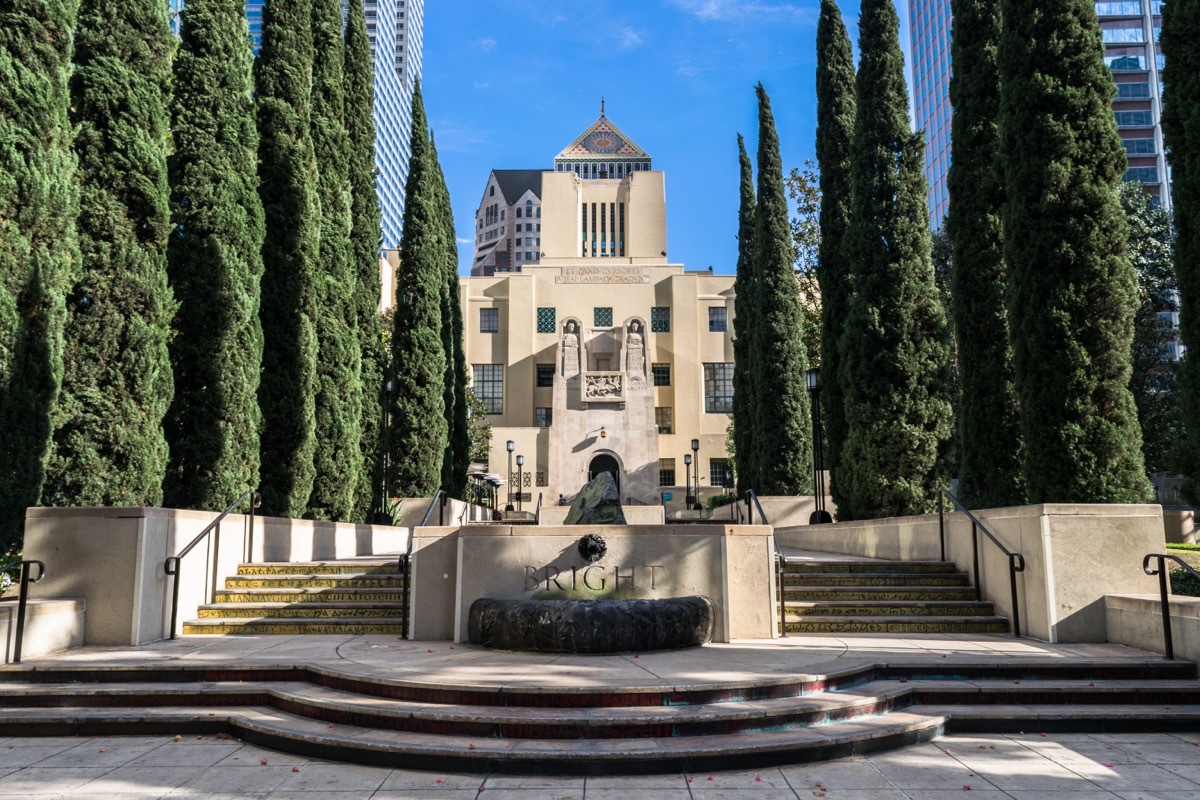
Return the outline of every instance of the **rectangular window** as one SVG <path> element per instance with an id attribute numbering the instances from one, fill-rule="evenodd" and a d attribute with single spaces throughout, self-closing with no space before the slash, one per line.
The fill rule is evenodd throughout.
<path id="1" fill-rule="evenodd" d="M 1119 111 L 1115 112 L 1116 119 L 1118 127 L 1149 127 L 1153 126 L 1153 119 L 1151 110 L 1136 110 L 1134 111 Z"/>
<path id="2" fill-rule="evenodd" d="M 499 310 L 495 308 L 482 308 L 480 311 L 480 333 L 499 333 Z"/>
<path id="3" fill-rule="evenodd" d="M 1149 83 L 1145 82 L 1135 82 L 1131 83 L 1117 83 L 1117 99 L 1144 99 L 1150 97 Z"/>
<path id="4" fill-rule="evenodd" d="M 671 365 L 668 363 L 656 363 L 652 365 L 653 386 L 671 386 Z"/>
<path id="5" fill-rule="evenodd" d="M 551 363 L 540 363 L 536 365 L 536 388 L 545 388 L 552 387 L 555 373 L 555 364 Z"/>
<path id="6" fill-rule="evenodd" d="M 473 388 L 475 395 L 481 402 L 489 415 L 503 414 L 503 398 L 504 364 L 473 364 Z"/>
<path id="7" fill-rule="evenodd" d="M 522 211 L 521 207 L 518 206 L 515 211 L 516 211 L 516 218 L 520 219 L 521 217 L 522 219 Z"/>
<path id="8" fill-rule="evenodd" d="M 722 306 L 720 307 L 709 307 L 709 332 L 727 332 L 727 309 Z"/>
<path id="9" fill-rule="evenodd" d="M 710 476 L 709 481 L 711 486 L 718 487 L 733 487 L 733 476 L 729 464 L 728 459 L 719 459 L 715 458 L 710 460 Z"/>
<path id="10" fill-rule="evenodd" d="M 670 434 L 673 432 L 672 427 L 672 407 L 655 407 L 655 417 L 657 429 L 659 434 Z"/>
<path id="11" fill-rule="evenodd" d="M 1122 141 L 1127 156 L 1136 156 L 1155 155 L 1156 151 L 1155 140 L 1151 138 L 1139 138 L 1137 139 L 1127 139 Z"/>
<path id="12" fill-rule="evenodd" d="M 1146 69 L 1145 55 L 1105 55 L 1105 62 L 1112 72 L 1126 71 L 1137 71 Z"/>
<path id="13" fill-rule="evenodd" d="M 612 327 L 613 323 L 613 311 L 612 307 L 594 307 L 594 327 Z"/>
<path id="14" fill-rule="evenodd" d="M 733 377 L 734 363 L 707 363 L 703 365 L 704 379 L 705 413 L 732 413 L 733 385 L 732 381 Z"/>
<path id="15" fill-rule="evenodd" d="M 535 407 L 535 425 L 539 428 L 547 428 L 551 427 L 552 421 L 552 409 L 549 407 Z"/>
<path id="16" fill-rule="evenodd" d="M 659 485 L 664 486 L 671 487 L 676 485 L 675 468 L 675 458 L 660 458 L 659 467 Z"/>
<path id="17" fill-rule="evenodd" d="M 652 307 L 651 312 L 651 332 L 658 333 L 663 333 L 670 332 L 670 307 Z"/>
<path id="18" fill-rule="evenodd" d="M 1142 12 L 1141 3 L 1137 0 L 1121 2 L 1096 2 L 1095 7 L 1097 15 L 1102 17 L 1109 16 L 1140 16 Z"/>
<path id="19" fill-rule="evenodd" d="M 537 333 L 556 333 L 556 307 L 539 307 L 537 310 Z"/>
<path id="20" fill-rule="evenodd" d="M 1150 184 L 1159 183 L 1159 178 L 1158 171 L 1156 167 L 1132 167 L 1127 170 L 1124 176 L 1124 180 Z"/>

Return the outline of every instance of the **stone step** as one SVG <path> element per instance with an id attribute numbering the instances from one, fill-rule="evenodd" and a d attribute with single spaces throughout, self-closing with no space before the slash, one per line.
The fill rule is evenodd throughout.
<path id="1" fill-rule="evenodd" d="M 798 633 L 1006 633 L 1010 631 L 1008 619 L 996 616 L 979 617 L 963 616 L 917 616 L 913 617 L 877 616 L 837 618 L 788 615 L 786 622 L 786 631 Z"/>
<path id="2" fill-rule="evenodd" d="M 225 618 L 344 618 L 357 618 L 402 615 L 407 606 L 402 602 L 262 602 L 246 601 L 207 604 L 199 607 L 197 614 L 202 619 Z"/>
<path id="3" fill-rule="evenodd" d="M 328 635 L 394 634 L 398 636 L 404 634 L 404 623 L 400 617 L 363 617 L 311 619 L 305 618 L 266 618 L 260 617 L 244 618 L 199 619 L 183 622 L 182 631 L 185 635 L 224 635 L 228 634 L 281 635 Z"/>
<path id="4" fill-rule="evenodd" d="M 817 572 L 802 574 L 784 574 L 784 587 L 847 586 L 873 587 L 878 586 L 964 586 L 969 585 L 968 575 L 962 573 L 912 573 L 892 572 L 857 573 L 839 572 Z"/>
<path id="5" fill-rule="evenodd" d="M 925 586 L 921 587 L 888 585 L 884 586 L 852 586 L 785 587 L 784 594 L 785 601 L 865 601 L 874 603 L 880 601 L 910 601 L 975 600 L 977 595 L 973 587 Z"/>
<path id="6" fill-rule="evenodd" d="M 285 575 L 281 574 L 262 577 L 228 577 L 225 581 L 225 589 L 291 588 L 403 588 L 405 579 L 403 575 L 396 574 L 362 575 L 307 575 L 297 574 Z"/>
<path id="7" fill-rule="evenodd" d="M 323 561 L 309 562 L 271 562 L 244 564 L 238 566 L 237 574 L 243 576 L 295 575 L 300 574 L 308 575 L 371 574 L 399 574 L 399 555 L 392 558 L 375 560 Z"/>
<path id="8" fill-rule="evenodd" d="M 829 600 L 825 601 L 785 601 L 785 609 L 792 614 L 835 617 L 858 616 L 994 616 L 993 604 L 988 601 L 887 601 L 874 602 Z"/>
<path id="9" fill-rule="evenodd" d="M 784 563 L 785 574 L 840 573 L 863 573 L 892 572 L 921 573 L 954 573 L 958 571 L 954 562 L 931 561 L 900 562 L 896 561 L 804 561 L 790 560 L 785 556 Z"/>
<path id="10" fill-rule="evenodd" d="M 282 603 L 305 602 L 350 602 L 354 603 L 403 602 L 403 588 L 397 588 L 289 588 L 257 588 L 233 590 L 218 589 L 214 594 L 215 601 L 219 603 Z"/>

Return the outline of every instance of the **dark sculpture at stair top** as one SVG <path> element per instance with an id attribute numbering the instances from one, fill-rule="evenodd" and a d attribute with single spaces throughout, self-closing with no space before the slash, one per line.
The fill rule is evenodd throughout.
<path id="1" fill-rule="evenodd" d="M 627 524 L 621 505 L 617 485 L 611 473 L 603 470 L 585 486 L 576 497 L 564 521 L 565 525 L 623 525 Z"/>

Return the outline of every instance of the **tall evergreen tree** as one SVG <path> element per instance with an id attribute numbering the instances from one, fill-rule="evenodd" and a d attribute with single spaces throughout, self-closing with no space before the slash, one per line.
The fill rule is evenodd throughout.
<path id="1" fill-rule="evenodd" d="M 357 519 L 368 520 L 372 508 L 383 508 L 381 459 L 384 377 L 388 356 L 383 344 L 383 326 L 380 314 L 379 245 L 383 232 L 378 196 L 375 189 L 375 71 L 367 29 L 367 19 L 362 3 L 350 3 L 346 16 L 346 37 L 345 41 L 346 131 L 349 142 L 346 172 L 350 182 L 351 244 L 356 275 L 354 295 L 358 316 L 358 346 L 362 361 L 362 415 Z"/>
<path id="2" fill-rule="evenodd" d="M 958 373 L 961 392 L 958 418 L 961 449 L 958 498 L 969 507 L 986 508 L 1020 504 L 1024 499 L 1018 409 L 1004 300 L 1007 286 L 1004 262 L 1001 216 L 1004 193 L 996 161 L 1000 82 L 997 54 L 1001 27 L 999 0 L 952 0 L 952 59 L 955 66 L 948 90 L 954 111 L 952 122 L 952 154 L 948 180 L 950 199 L 946 228 L 952 244 L 953 281 L 952 308 L 958 353 Z"/>
<path id="3" fill-rule="evenodd" d="M 26 508 L 39 503 L 45 475 L 45 460 L 51 432 L 50 412 L 57 398 L 62 370 L 62 336 L 65 317 L 64 291 L 78 267 L 76 228 L 78 201 L 68 83 L 72 58 L 72 36 L 78 8 L 77 0 L 44 0 L 18 3 L 0 0 L 0 421 L 0 528 L 0 555 L 20 548 Z"/>
<path id="4" fill-rule="evenodd" d="M 742 135 L 738 134 L 738 146 L 740 181 L 740 194 L 738 236 L 738 255 L 735 285 L 734 354 L 735 361 L 733 407 L 733 437 L 739 493 L 755 488 L 759 477 L 756 469 L 754 439 L 756 427 L 753 415 L 757 405 L 754 398 L 754 376 L 756 355 L 753 349 L 755 308 L 753 259 L 756 203 L 753 168 L 745 147 Z"/>
<path id="5" fill-rule="evenodd" d="M 358 507 L 362 408 L 361 363 L 355 290 L 357 275 L 351 238 L 351 191 L 348 176 L 349 141 L 344 121 L 344 46 L 340 0 L 312 0 L 313 70 L 311 132 L 317 167 L 317 189 L 321 208 L 319 257 L 314 274 L 315 318 L 318 349 L 315 406 L 314 481 L 306 515 L 313 518 L 346 521 L 354 517 Z"/>
<path id="6" fill-rule="evenodd" d="M 461 498 L 465 496 L 470 458 L 470 438 L 465 346 L 458 266 L 458 252 L 451 200 L 432 135 L 430 141 L 439 204 L 444 228 L 444 285 L 442 295 L 442 334 L 446 365 L 443 393 L 447 426 L 447 443 L 442 466 L 442 488 L 452 497 Z"/>
<path id="7" fill-rule="evenodd" d="M 171 348 L 176 393 L 164 425 L 171 452 L 163 499 L 170 507 L 221 510 L 248 488 L 258 487 L 260 416 L 257 399 L 263 347 L 259 315 L 264 227 L 257 172 L 258 140 L 252 95 L 252 58 L 243 3 L 239 0 L 189 0 L 182 13 L 181 40 L 174 64 L 174 94 L 171 105 L 173 150 L 168 159 L 174 232 L 168 241 L 169 277 L 178 305 Z"/>
<path id="8" fill-rule="evenodd" d="M 304 516 L 314 481 L 316 363 L 318 344 L 315 329 L 316 278 L 321 219 L 314 151 L 310 132 L 313 53 L 311 0 L 268 0 L 263 11 L 261 49 L 256 64 L 256 96 L 258 108 L 260 194 L 267 228 L 264 243 L 261 315 L 264 345 L 259 401 L 263 416 L 261 444 L 261 488 L 264 514 L 297 518 Z"/>
<path id="9" fill-rule="evenodd" d="M 850 211 L 850 152 L 855 120 L 855 74 L 851 44 L 836 0 L 822 0 L 817 32 L 817 119 L 816 150 L 819 170 L 821 235 L 817 270 L 822 302 L 821 358 L 822 380 L 821 393 L 823 426 L 828 445 L 825 451 L 825 463 L 831 474 L 831 495 L 840 506 L 840 456 L 847 434 L 844 407 L 844 394 L 839 381 L 838 347 L 850 297 L 849 277 L 852 271 L 847 259 L 845 240 Z"/>
<path id="10" fill-rule="evenodd" d="M 839 379 L 844 392 L 847 436 L 841 455 L 839 519 L 864 519 L 921 513 L 932 508 L 944 477 L 939 470 L 950 435 L 947 325 L 932 271 L 926 184 L 922 173 L 923 135 L 910 133 L 907 96 L 895 9 L 891 0 L 863 0 L 860 17 L 855 130 L 852 148 L 852 210 L 846 250 L 852 269 L 852 293 L 839 346 Z"/>
<path id="11" fill-rule="evenodd" d="M 419 84 L 413 98 L 411 147 L 399 268 L 392 348 L 395 390 L 392 394 L 389 435 L 391 492 L 404 497 L 430 497 L 439 489 L 448 432 L 445 415 L 444 384 L 447 364 L 442 339 L 442 297 L 445 290 L 446 225 L 437 184 L 437 168 L 430 138 Z"/>
<path id="12" fill-rule="evenodd" d="M 1163 77 L 1165 86 L 1162 128 L 1173 177 L 1172 193 L 1176 232 L 1174 259 L 1180 297 L 1180 328 L 1182 341 L 1190 349 L 1181 367 L 1179 383 L 1183 421 L 1187 434 L 1186 446 L 1181 447 L 1181 468 L 1189 475 L 1183 494 L 1193 505 L 1200 504 L 1200 44 L 1197 40 L 1200 29 L 1200 0 L 1172 0 L 1164 5 L 1160 44 L 1165 58 Z"/>
<path id="13" fill-rule="evenodd" d="M 168 450 L 162 424 L 174 392 L 168 345 L 175 305 L 167 280 L 166 242 L 171 231 L 166 156 L 173 41 L 166 7 L 156 0 L 83 0 L 75 33 L 74 70 L 71 81 L 72 119 L 76 126 L 75 148 L 79 159 L 81 271 L 73 285 L 64 338 L 64 368 L 43 502 L 59 506 L 161 505 Z"/>
<path id="14" fill-rule="evenodd" d="M 757 483 L 755 491 L 763 495 L 794 495 L 812 491 L 812 430 L 811 409 L 805 378 L 807 367 L 803 331 L 803 315 L 797 279 L 793 267 L 791 232 L 778 140 L 769 98 L 761 84 L 756 87 L 759 104 L 759 133 L 757 167 L 757 205 L 754 230 L 755 320 L 753 324 L 754 368 L 754 422 L 757 432 L 754 443 L 754 460 Z"/>
<path id="15" fill-rule="evenodd" d="M 1001 13 L 1005 22 L 999 49 L 1002 92 L 999 119 L 999 152 L 1005 169 L 1004 254 L 1009 276 L 1008 307 L 1024 451 L 1023 470 L 1030 502 L 1140 502 L 1152 495 L 1143 466 L 1140 433 L 1129 385 L 1133 314 L 1137 303 L 1136 280 L 1126 252 L 1126 222 L 1115 191 L 1127 164 L 1111 109 L 1115 86 L 1103 59 L 1103 43 L 1091 0 L 1063 0 L 1048 6 L 1028 0 L 1002 0 Z"/>

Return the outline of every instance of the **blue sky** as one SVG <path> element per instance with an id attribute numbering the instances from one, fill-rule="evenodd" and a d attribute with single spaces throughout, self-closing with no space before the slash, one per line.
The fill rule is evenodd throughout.
<path id="1" fill-rule="evenodd" d="M 814 157 L 815 117 L 815 36 L 820 0 L 643 0 L 639 2 L 552 0 L 430 0 L 426 3 L 423 92 L 453 202 L 460 245 L 460 272 L 467 274 L 472 258 L 474 216 L 490 169 L 551 169 L 554 156 L 599 116 L 601 96 L 606 98 L 608 117 L 654 158 L 654 167 L 666 173 L 670 261 L 726 274 L 735 271 L 738 188 L 736 134 L 743 133 L 752 156 L 758 139 L 754 85 L 761 80 L 771 98 L 786 171 Z M 858 0 L 841 5 L 852 39 L 856 36 Z M 901 43 L 908 55 L 907 2 L 900 1 Z"/>

